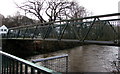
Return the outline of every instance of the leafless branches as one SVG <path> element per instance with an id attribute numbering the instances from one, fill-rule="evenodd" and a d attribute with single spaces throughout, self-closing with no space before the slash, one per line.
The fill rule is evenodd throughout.
<path id="1" fill-rule="evenodd" d="M 27 1 L 20 5 L 16 4 L 18 8 L 22 9 L 23 10 L 28 13 L 30 13 L 34 15 L 38 18 L 41 23 L 47 22 L 49 20 L 49 21 L 53 21 L 65 19 L 79 18 L 85 16 L 86 12 L 85 8 L 81 6 L 78 6 L 80 5 L 76 2 L 72 2 L 74 1 L 70 2 L 66 1 L 68 0 L 34 0 L 30 1 L 32 0 L 27 0 Z M 46 16 L 48 19 L 44 18 Z"/>

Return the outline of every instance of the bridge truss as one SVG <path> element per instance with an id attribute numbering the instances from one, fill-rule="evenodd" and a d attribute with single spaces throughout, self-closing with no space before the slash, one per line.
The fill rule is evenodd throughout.
<path id="1" fill-rule="evenodd" d="M 9 29 L 8 33 L 5 35 L 3 35 L 3 39 L 14 39 L 31 40 L 39 40 L 56 41 L 66 41 L 77 42 L 86 43 L 101 44 L 118 45 L 119 45 L 120 35 L 120 18 L 117 17 L 120 15 L 120 13 L 113 13 L 115 14 L 111 14 L 95 16 L 80 18 L 67 20 L 63 20 L 54 22 L 40 23 L 36 25 L 32 25 L 22 26 L 10 28 Z"/>

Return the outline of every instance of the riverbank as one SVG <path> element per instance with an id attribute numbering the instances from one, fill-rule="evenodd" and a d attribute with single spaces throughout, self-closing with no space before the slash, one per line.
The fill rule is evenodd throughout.
<path id="1" fill-rule="evenodd" d="M 82 45 L 83 44 L 81 44 L 78 42 L 65 42 L 57 41 L 59 42 L 55 41 L 40 41 L 26 40 L 3 40 L 2 42 L 2 46 L 3 50 L 1 50 L 10 54 L 14 55 L 18 57 L 23 58 L 30 56 L 39 54 L 43 54 L 57 51 L 71 48 L 75 48 L 74 47 Z"/>

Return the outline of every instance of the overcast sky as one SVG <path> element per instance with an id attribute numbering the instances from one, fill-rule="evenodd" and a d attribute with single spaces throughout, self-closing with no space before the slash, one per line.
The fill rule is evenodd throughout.
<path id="1" fill-rule="evenodd" d="M 99 15 L 106 14 L 117 13 L 118 11 L 118 1 L 120 1 L 120 0 L 77 0 L 75 1 L 79 2 L 79 4 L 83 6 L 88 10 L 94 13 L 92 14 L 94 15 Z M 1 0 L 0 5 L 0 13 L 4 15 L 4 16 L 13 15 L 18 11 L 20 10 L 18 9 L 17 9 L 14 3 L 15 2 L 20 3 L 26 0 Z"/>
<path id="2" fill-rule="evenodd" d="M 118 11 L 118 3 L 120 0 L 78 0 L 78 2 L 84 6 L 84 7 L 93 12 L 94 15 L 99 15 L 106 14 L 117 13 Z"/>

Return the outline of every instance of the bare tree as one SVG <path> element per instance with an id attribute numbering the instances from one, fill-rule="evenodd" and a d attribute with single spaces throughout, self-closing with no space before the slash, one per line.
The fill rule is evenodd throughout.
<path id="1" fill-rule="evenodd" d="M 59 19 L 59 20 L 66 19 L 79 18 L 85 16 L 86 12 L 85 8 L 81 6 L 78 6 L 80 5 L 76 2 L 72 1 L 73 2 L 69 2 L 66 0 L 34 0 L 30 1 L 32 0 L 28 0 L 21 5 L 16 4 L 18 7 L 19 8 L 23 10 L 28 13 L 31 13 L 37 17 L 41 23 L 47 22 L 48 19 L 50 23 L 50 21 L 55 21 Z M 43 13 L 48 17 L 47 21 L 44 17 Z"/>
<path id="2" fill-rule="evenodd" d="M 69 9 L 67 9 L 64 13 L 66 17 L 71 19 L 76 18 L 81 18 L 86 16 L 86 9 L 84 7 L 80 6 L 79 5 L 77 2 L 73 1 L 69 3 L 71 4 L 70 5 Z"/>
<path id="3" fill-rule="evenodd" d="M 58 18 L 61 19 L 63 19 L 61 17 L 61 13 L 66 10 L 64 9 L 68 9 L 70 7 L 70 3 L 65 0 L 52 0 L 47 2 L 47 6 L 48 6 L 46 10 L 46 13 L 49 18 L 49 21 L 54 21 L 58 19 Z"/>
<path id="4" fill-rule="evenodd" d="M 27 13 L 30 13 L 36 16 L 40 21 L 42 23 L 46 22 L 43 17 L 42 14 L 43 7 L 45 0 L 36 0 L 32 1 L 28 0 L 21 5 L 16 4 L 18 7 L 19 8 L 23 10 Z"/>
<path id="5" fill-rule="evenodd" d="M 83 7 L 81 5 L 80 7 L 78 3 L 74 1 L 70 2 L 69 2 L 66 0 L 52 0 L 47 3 L 48 5 L 46 6 L 48 6 L 46 10 L 46 14 L 49 16 L 49 20 L 51 21 L 55 21 L 57 18 L 62 19 L 67 19 L 80 18 L 86 16 L 86 9 Z"/>

